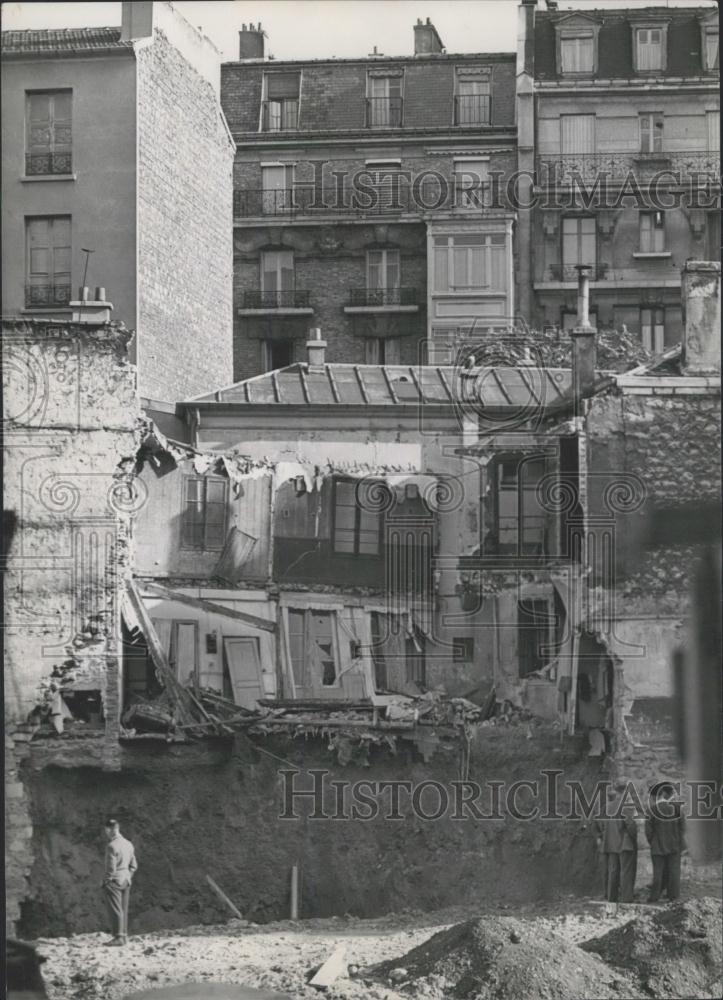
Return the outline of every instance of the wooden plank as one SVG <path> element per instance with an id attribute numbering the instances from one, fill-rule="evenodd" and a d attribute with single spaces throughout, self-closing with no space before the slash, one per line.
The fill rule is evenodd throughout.
<path id="1" fill-rule="evenodd" d="M 249 613 L 240 611 L 200 598 L 195 598 L 169 589 L 157 583 L 145 583 L 144 588 L 152 593 L 170 600 L 211 613 L 228 617 L 245 623 L 257 629 L 273 633 L 277 631 L 276 621 L 265 619 Z"/>
<path id="2" fill-rule="evenodd" d="M 206 875 L 206 880 L 214 892 L 218 897 L 238 919 L 244 919 L 241 913 L 212 878 L 208 875 Z"/>

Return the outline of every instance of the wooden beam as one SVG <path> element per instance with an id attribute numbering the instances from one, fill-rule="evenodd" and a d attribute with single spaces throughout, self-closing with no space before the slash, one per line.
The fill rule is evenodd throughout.
<path id="1" fill-rule="evenodd" d="M 277 631 L 277 623 L 246 612 L 239 611 L 205 599 L 192 597 L 169 589 L 157 583 L 145 583 L 143 588 L 155 595 L 211 613 L 228 617 L 240 621 L 257 629 L 273 633 Z"/>

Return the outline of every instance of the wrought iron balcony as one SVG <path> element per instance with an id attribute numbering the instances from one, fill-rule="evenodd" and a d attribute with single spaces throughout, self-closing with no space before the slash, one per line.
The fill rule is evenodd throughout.
<path id="1" fill-rule="evenodd" d="M 378 306 L 403 306 L 418 305 L 419 297 L 417 289 L 408 287 L 383 289 L 355 288 L 349 289 L 349 306 L 356 306 L 371 307 Z"/>
<path id="2" fill-rule="evenodd" d="M 262 107 L 262 131 L 279 131 L 294 130 L 298 128 L 298 99 L 283 99 L 275 101 L 264 101 Z"/>
<path id="3" fill-rule="evenodd" d="M 71 298 L 71 283 L 60 283 L 58 284 L 34 284 L 25 286 L 25 308 L 42 307 L 68 306 Z"/>
<path id="4" fill-rule="evenodd" d="M 371 128 L 380 127 L 401 127 L 403 120 L 403 99 L 399 97 L 366 98 L 366 126 Z"/>
<path id="5" fill-rule="evenodd" d="M 549 280 L 556 281 L 577 282 L 579 276 L 578 265 L 570 264 L 549 266 Z M 607 276 L 608 270 L 608 265 L 599 263 L 597 264 L 592 264 L 587 272 L 590 281 L 604 280 Z"/>
<path id="6" fill-rule="evenodd" d="M 26 154 L 25 161 L 25 168 L 26 176 L 68 174 L 72 173 L 72 152 L 58 153 Z"/>
<path id="7" fill-rule="evenodd" d="M 460 205 L 478 200 L 479 194 L 457 195 L 453 180 L 441 182 L 435 178 L 426 179 L 423 183 L 412 186 L 404 178 L 396 179 L 389 177 L 372 182 L 369 171 L 360 171 L 364 179 L 356 187 L 353 180 L 341 191 L 332 188 L 321 191 L 310 184 L 298 182 L 291 188 L 275 190 L 239 189 L 234 191 L 233 208 L 235 218 L 326 215 L 385 216 L 407 213 L 422 213 L 434 209 L 455 207 L 457 197 Z"/>
<path id="8" fill-rule="evenodd" d="M 300 309 L 310 309 L 310 290 L 293 289 L 272 291 L 252 290 L 243 292 L 243 309 L 260 309 L 269 310 L 289 308 Z"/>
<path id="9" fill-rule="evenodd" d="M 455 124 L 459 125 L 490 124 L 491 116 L 491 100 L 489 95 L 457 95 L 455 99 Z"/>
<path id="10" fill-rule="evenodd" d="M 693 150 L 680 152 L 645 152 L 635 151 L 576 154 L 553 154 L 539 156 L 537 162 L 537 181 L 540 186 L 546 187 L 571 184 L 573 180 L 594 183 L 599 177 L 619 182 L 632 174 L 638 179 L 649 179 L 664 172 L 663 180 L 673 183 L 677 177 L 682 182 L 693 178 L 699 181 L 720 182 L 720 150 Z"/>

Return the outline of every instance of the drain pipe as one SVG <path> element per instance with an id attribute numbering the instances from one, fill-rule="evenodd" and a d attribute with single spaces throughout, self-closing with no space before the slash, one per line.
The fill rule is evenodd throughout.
<path id="1" fill-rule="evenodd" d="M 290 905 L 290 919 L 297 922 L 299 918 L 299 868 L 298 864 L 293 864 L 291 871 L 291 882 Z"/>

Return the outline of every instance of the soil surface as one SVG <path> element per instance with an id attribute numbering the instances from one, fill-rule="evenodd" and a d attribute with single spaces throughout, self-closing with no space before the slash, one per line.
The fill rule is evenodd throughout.
<path id="1" fill-rule="evenodd" d="M 510 1000 L 523 996 L 532 1000 L 644 997 L 677 998 L 719 996 L 721 916 L 721 898 L 692 898 L 719 889 L 718 875 L 712 873 L 686 885 L 686 902 L 652 906 L 638 903 L 619 907 L 566 895 L 542 904 L 454 907 L 432 913 L 408 911 L 370 920 L 348 917 L 253 925 L 240 921 L 132 936 L 126 948 L 106 948 L 106 934 L 87 934 L 38 940 L 50 1000 L 119 1000 L 139 991 L 190 982 L 243 984 L 303 1000 L 325 996 L 333 1000 L 454 1000 Z M 352 972 L 322 993 L 308 984 L 309 975 L 341 944 Z"/>

